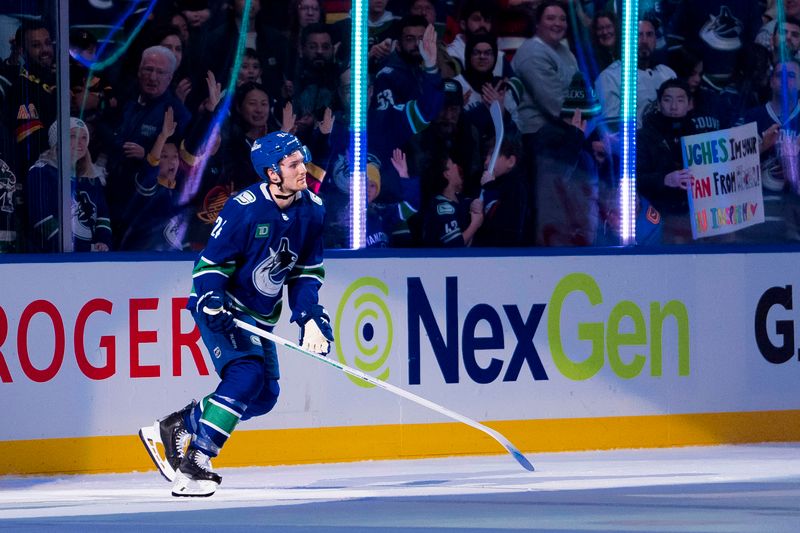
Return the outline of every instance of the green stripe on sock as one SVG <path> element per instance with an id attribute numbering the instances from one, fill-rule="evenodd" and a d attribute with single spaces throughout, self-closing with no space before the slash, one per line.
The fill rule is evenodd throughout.
<path id="1" fill-rule="evenodd" d="M 211 401 L 204 401 L 205 405 L 201 419 L 201 421 L 207 421 L 229 434 L 231 433 L 237 424 L 241 415 L 232 412 Z"/>

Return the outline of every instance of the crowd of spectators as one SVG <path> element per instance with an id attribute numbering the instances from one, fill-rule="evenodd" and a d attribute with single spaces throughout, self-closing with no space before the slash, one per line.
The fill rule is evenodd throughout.
<path id="1" fill-rule="evenodd" d="M 71 1 L 69 88 L 58 87 L 53 0 L 42 0 L 26 13 L 22 0 L 0 9 L 0 40 L 8 43 L 0 70 L 0 252 L 52 252 L 62 249 L 58 179 L 70 184 L 72 207 L 63 217 L 75 251 L 140 250 L 201 250 L 224 202 L 258 179 L 248 158 L 251 144 L 262 135 L 275 130 L 293 131 L 310 149 L 309 183 L 326 204 L 326 247 L 349 248 L 351 171 L 350 166 L 351 27 L 350 2 L 337 0 L 163 0 L 153 3 Z M 620 244 L 619 180 L 621 101 L 621 0 L 369 0 L 368 87 L 367 246 L 384 247 L 519 246 L 603 246 Z M 637 243 L 642 245 L 716 242 L 779 243 L 800 241 L 800 198 L 798 192 L 800 0 L 653 0 L 643 3 L 638 25 L 637 154 Z M 686 189 L 692 180 L 681 153 L 680 137 L 755 122 L 759 131 L 766 223 L 717 239 L 693 240 Z M 58 104 L 61 90 L 69 90 L 69 168 L 60 168 Z"/>

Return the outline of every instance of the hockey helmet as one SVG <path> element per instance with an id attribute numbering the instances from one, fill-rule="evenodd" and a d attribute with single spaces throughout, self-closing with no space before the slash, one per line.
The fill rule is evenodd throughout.
<path id="1" fill-rule="evenodd" d="M 280 161 L 296 151 L 300 151 L 304 158 L 304 162 L 311 162 L 311 154 L 307 147 L 301 143 L 297 137 L 290 133 L 280 131 L 276 131 L 268 134 L 257 139 L 253 144 L 251 148 L 251 160 L 254 167 L 259 176 L 265 181 L 269 181 L 267 174 L 267 169 L 271 169 L 280 175 Z"/>

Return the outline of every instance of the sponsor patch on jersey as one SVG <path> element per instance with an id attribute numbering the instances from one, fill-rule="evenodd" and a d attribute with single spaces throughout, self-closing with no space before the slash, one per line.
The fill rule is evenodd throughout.
<path id="1" fill-rule="evenodd" d="M 265 238 L 269 236 L 270 228 L 270 224 L 258 224 L 255 231 L 255 238 Z"/>
<path id="2" fill-rule="evenodd" d="M 233 198 L 233 199 L 241 205 L 247 205 L 256 202 L 256 196 L 250 191 L 245 190 Z"/>
<path id="3" fill-rule="evenodd" d="M 318 196 L 313 192 L 309 190 L 308 191 L 309 195 L 312 201 L 317 204 L 322 206 L 322 201 L 320 197 Z"/>
<path id="4" fill-rule="evenodd" d="M 447 203 L 442 203 L 437 205 L 437 213 L 440 215 L 450 215 L 455 213 L 455 209 L 451 204 Z"/>

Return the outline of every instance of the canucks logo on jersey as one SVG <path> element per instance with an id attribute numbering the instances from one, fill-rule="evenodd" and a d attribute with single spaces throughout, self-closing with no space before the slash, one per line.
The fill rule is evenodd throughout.
<path id="1" fill-rule="evenodd" d="M 78 191 L 72 205 L 73 232 L 76 238 L 87 241 L 91 241 L 96 223 L 97 207 L 87 192 L 83 191 Z"/>
<path id="2" fill-rule="evenodd" d="M 280 293 L 287 276 L 294 266 L 299 256 L 289 248 L 289 242 L 288 238 L 282 237 L 277 251 L 270 249 L 270 256 L 261 263 L 254 269 L 252 277 L 253 284 L 259 292 L 269 297 L 274 297 Z"/>

